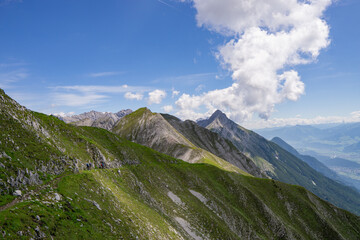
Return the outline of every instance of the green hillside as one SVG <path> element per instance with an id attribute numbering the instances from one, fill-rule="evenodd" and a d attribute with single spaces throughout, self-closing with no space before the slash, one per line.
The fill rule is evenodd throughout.
<path id="1" fill-rule="evenodd" d="M 106 130 L 92 127 L 77 127 L 66 124 L 55 117 L 32 112 L 22 107 L 0 92 L 1 121 L 0 150 L 1 155 L 0 238 L 5 239 L 198 239 L 358 239 L 360 235 L 360 218 L 344 210 L 338 208 L 322 200 L 303 188 L 268 179 L 262 179 L 224 170 L 208 164 L 200 163 L 191 164 L 155 151 L 147 147 L 126 140 Z M 22 196 L 12 196 L 16 190 L 20 190 Z M 86 163 L 92 163 L 92 169 L 86 169 Z"/>

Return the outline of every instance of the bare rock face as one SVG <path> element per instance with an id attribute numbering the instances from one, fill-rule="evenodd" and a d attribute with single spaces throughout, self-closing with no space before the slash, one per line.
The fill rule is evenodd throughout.
<path id="1" fill-rule="evenodd" d="M 197 147 L 194 145 L 178 132 L 165 120 L 161 114 L 152 113 L 149 109 L 145 108 L 137 111 L 139 113 L 135 119 L 130 117 L 128 118 L 123 118 L 117 123 L 113 129 L 113 132 L 129 140 L 152 148 L 158 151 L 189 162 L 195 162 L 204 157 L 200 151 L 195 149 Z"/>
<path id="2" fill-rule="evenodd" d="M 15 190 L 13 194 L 15 196 L 22 196 L 22 194 L 21 190 Z"/>
<path id="3" fill-rule="evenodd" d="M 260 170 L 251 159 L 246 156 L 242 153 L 228 140 L 222 137 L 218 134 L 198 125 L 194 122 L 189 120 L 183 121 L 172 116 L 164 114 L 163 117 L 179 132 L 194 144 L 198 147 L 204 149 L 221 158 L 232 164 L 237 167 L 255 176 L 260 177 L 267 177 L 266 173 Z"/>
<path id="4" fill-rule="evenodd" d="M 78 115 L 74 115 L 69 117 L 66 117 L 56 116 L 60 119 L 67 123 L 70 123 L 79 126 L 89 126 L 103 128 L 107 130 L 111 130 L 116 123 L 123 117 L 131 113 L 133 111 L 129 109 L 125 109 L 127 110 L 122 110 L 116 113 L 106 112 L 102 112 L 92 111 L 83 113 Z"/>

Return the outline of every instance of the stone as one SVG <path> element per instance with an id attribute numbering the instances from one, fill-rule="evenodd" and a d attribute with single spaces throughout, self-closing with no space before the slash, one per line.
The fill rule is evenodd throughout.
<path id="1" fill-rule="evenodd" d="M 21 190 L 15 190 L 13 194 L 15 196 L 22 196 L 22 194 Z"/>
<path id="2" fill-rule="evenodd" d="M 55 193 L 55 199 L 56 201 L 60 201 L 61 199 L 61 195 L 57 193 Z"/>

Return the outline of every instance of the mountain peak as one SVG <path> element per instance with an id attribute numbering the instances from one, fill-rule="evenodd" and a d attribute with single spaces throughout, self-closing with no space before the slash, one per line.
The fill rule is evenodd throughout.
<path id="1" fill-rule="evenodd" d="M 211 116 L 211 117 L 205 120 L 201 120 L 197 122 L 199 126 L 205 127 L 217 120 L 218 121 L 223 124 L 227 123 L 229 120 L 226 115 L 222 111 L 218 110 L 216 110 Z"/>
<path id="2" fill-rule="evenodd" d="M 225 115 L 226 116 L 221 110 L 216 110 L 212 115 L 211 117 L 216 117 Z"/>

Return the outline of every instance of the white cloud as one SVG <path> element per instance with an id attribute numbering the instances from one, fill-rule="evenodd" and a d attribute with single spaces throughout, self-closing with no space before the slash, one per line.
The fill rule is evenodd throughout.
<path id="1" fill-rule="evenodd" d="M 52 113 L 52 115 L 62 117 L 69 117 L 75 114 L 75 112 L 69 112 L 67 113 L 61 112 L 57 113 Z"/>
<path id="2" fill-rule="evenodd" d="M 156 104 L 160 104 L 162 100 L 166 97 L 166 92 L 162 90 L 156 89 L 158 90 L 155 90 L 151 92 L 149 92 L 148 104 L 150 105 L 154 103 Z"/>
<path id="3" fill-rule="evenodd" d="M 123 93 L 131 91 L 138 92 L 144 92 L 152 90 L 150 89 L 152 88 L 137 86 L 129 86 L 125 84 L 126 85 L 112 86 L 92 85 L 83 85 L 63 86 L 58 86 L 53 89 L 58 90 L 65 90 L 76 91 L 84 93 Z"/>
<path id="4" fill-rule="evenodd" d="M 179 95 L 180 93 L 181 92 L 173 89 L 172 92 L 172 98 L 174 98 L 174 97 Z"/>
<path id="5" fill-rule="evenodd" d="M 360 122 L 360 111 L 354 111 L 356 112 L 352 112 L 351 115 L 352 118 L 359 119 Z"/>
<path id="6" fill-rule="evenodd" d="M 292 118 L 273 118 L 266 121 L 262 119 L 254 121 L 252 120 L 246 121 L 241 124 L 245 127 L 252 129 L 256 129 L 274 127 L 292 126 L 297 125 L 313 125 L 317 124 L 340 123 L 345 123 L 360 122 L 360 111 L 351 113 L 347 116 L 318 116 L 314 118 L 302 118 L 298 117 Z"/>
<path id="7" fill-rule="evenodd" d="M 122 72 L 100 72 L 96 73 L 91 73 L 87 75 L 90 77 L 96 78 L 101 77 L 113 76 L 118 75 L 124 73 Z"/>
<path id="8" fill-rule="evenodd" d="M 162 109 L 166 112 L 168 113 L 172 111 L 173 110 L 173 106 L 171 105 L 165 105 L 167 106 L 163 106 Z"/>
<path id="9" fill-rule="evenodd" d="M 0 88 L 10 88 L 13 83 L 20 81 L 27 78 L 28 77 L 28 73 L 23 69 L 20 69 L 16 70 L 8 72 L 0 72 Z"/>
<path id="10" fill-rule="evenodd" d="M 225 112 L 229 112 L 234 119 L 241 121 L 249 118 L 256 112 L 261 118 L 268 119 L 274 109 L 275 105 L 286 100 L 296 101 L 305 92 L 305 87 L 298 73 L 291 69 L 294 65 L 311 63 L 316 60 L 321 50 L 329 45 L 329 27 L 322 17 L 324 11 L 331 4 L 331 0 L 314 0 L 308 1 L 286 0 L 192 0 L 197 11 L 196 18 L 199 26 L 203 26 L 209 29 L 232 37 L 232 39 L 218 49 L 217 56 L 223 67 L 231 71 L 234 83 L 227 88 L 214 90 L 203 94 L 190 96 L 184 93 L 176 103 L 180 110 L 177 114 L 181 117 L 194 119 L 194 113 L 204 106 L 209 112 L 213 109 L 220 109 Z"/>
<path id="11" fill-rule="evenodd" d="M 143 96 L 141 93 L 134 93 L 128 92 L 127 93 L 126 92 L 124 96 L 126 99 L 135 100 L 133 99 L 138 100 L 142 100 Z"/>
<path id="12" fill-rule="evenodd" d="M 203 84 L 199 84 L 201 85 L 198 85 L 195 89 L 196 92 L 198 92 L 202 91 L 205 87 L 205 85 Z"/>
<path id="13" fill-rule="evenodd" d="M 74 85 L 70 86 L 61 86 L 53 87 L 53 104 L 56 104 L 58 106 L 71 106 L 75 107 L 84 106 L 91 104 L 103 103 L 110 100 L 113 97 L 120 93 L 125 93 L 125 98 L 130 99 L 134 99 L 141 100 L 144 93 L 152 90 L 152 88 L 138 86 L 120 85 L 116 86 L 94 85 Z"/>

